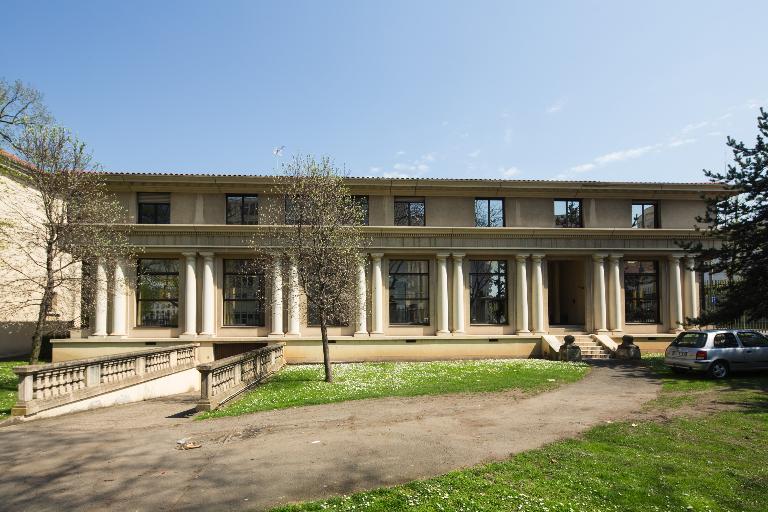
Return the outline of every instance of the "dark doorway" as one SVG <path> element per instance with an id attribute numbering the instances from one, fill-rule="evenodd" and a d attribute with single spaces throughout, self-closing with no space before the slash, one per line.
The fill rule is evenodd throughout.
<path id="1" fill-rule="evenodd" d="M 576 326 L 583 327 L 585 322 L 585 269 L 583 260 L 549 260 L 548 265 L 548 302 L 549 324 L 557 326 Z"/>
<path id="2" fill-rule="evenodd" d="M 256 342 L 252 343 L 216 343 L 213 345 L 214 351 L 214 360 L 222 359 L 267 346 L 267 342 Z"/>

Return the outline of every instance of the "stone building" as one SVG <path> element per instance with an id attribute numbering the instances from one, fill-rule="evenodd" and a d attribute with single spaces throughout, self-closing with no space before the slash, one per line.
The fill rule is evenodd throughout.
<path id="1" fill-rule="evenodd" d="M 697 238 L 696 217 L 705 211 L 704 195 L 723 192 L 722 186 L 702 183 L 636 183 L 521 180 L 348 178 L 348 186 L 367 210 L 367 263 L 359 269 L 357 317 L 330 329 L 332 357 L 338 361 L 402 359 L 407 360 L 476 357 L 534 357 L 546 350 L 548 340 L 570 334 L 616 339 L 625 333 L 635 335 L 643 349 L 661 349 L 699 309 L 699 279 L 677 242 Z M 224 357 L 265 342 L 284 341 L 289 362 L 321 360 L 319 329 L 307 314 L 292 271 L 264 275 L 243 263 L 254 256 L 248 245 L 254 232 L 280 229 L 264 223 L 265 213 L 283 209 L 283 197 L 274 193 L 275 179 L 270 176 L 109 173 L 110 188 L 124 206 L 133 242 L 142 249 L 138 262 L 118 262 L 113 271 L 100 261 L 95 270 L 99 300 L 89 328 L 54 343 L 54 359 L 62 360 L 192 340 L 200 343 L 203 360 Z"/>

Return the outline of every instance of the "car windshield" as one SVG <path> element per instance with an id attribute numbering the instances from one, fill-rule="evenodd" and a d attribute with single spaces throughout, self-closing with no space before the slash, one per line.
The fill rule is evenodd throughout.
<path id="1" fill-rule="evenodd" d="M 707 333 L 682 333 L 671 343 L 675 346 L 681 347 L 700 348 L 704 346 L 706 342 L 707 338 Z"/>

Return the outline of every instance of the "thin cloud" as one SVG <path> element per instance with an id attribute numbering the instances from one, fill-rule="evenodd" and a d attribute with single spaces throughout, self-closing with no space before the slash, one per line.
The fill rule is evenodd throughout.
<path id="1" fill-rule="evenodd" d="M 640 147 L 617 151 L 609 153 L 596 157 L 594 161 L 596 165 L 606 165 L 612 163 L 621 162 L 633 159 L 638 158 L 658 148 L 660 144 L 654 144 Z"/>
<path id="2" fill-rule="evenodd" d="M 554 103 L 548 107 L 547 106 L 546 112 L 549 114 L 554 114 L 560 112 L 564 107 L 566 103 L 565 99 L 560 99 Z"/>
<path id="3" fill-rule="evenodd" d="M 476 158 L 480 155 L 481 151 L 480 149 L 477 149 L 467 154 L 468 157 L 471 158 Z"/>
<path id="4" fill-rule="evenodd" d="M 696 123 L 692 123 L 685 126 L 681 131 L 682 134 L 686 134 L 699 129 L 709 126 L 711 124 L 708 120 Z"/>
<path id="5" fill-rule="evenodd" d="M 668 147 L 672 148 L 681 146 L 694 143 L 698 140 L 695 138 L 687 138 L 685 139 L 676 139 L 669 142 Z"/>
<path id="6" fill-rule="evenodd" d="M 420 158 L 410 162 L 398 162 L 393 165 L 392 170 L 383 173 L 382 176 L 390 178 L 410 178 L 422 176 L 430 171 L 430 167 L 429 163 L 433 162 L 436 158 L 436 153 L 431 152 L 423 155 Z"/>
<path id="7" fill-rule="evenodd" d="M 570 171 L 577 173 L 581 173 L 589 171 L 595 168 L 596 166 L 595 164 L 591 163 L 585 163 L 587 164 L 578 165 L 570 168 Z"/>
<path id="8" fill-rule="evenodd" d="M 502 176 L 509 177 L 517 176 L 517 175 L 521 174 L 521 170 L 515 166 L 511 166 L 506 168 L 502 167 L 498 170 Z"/>

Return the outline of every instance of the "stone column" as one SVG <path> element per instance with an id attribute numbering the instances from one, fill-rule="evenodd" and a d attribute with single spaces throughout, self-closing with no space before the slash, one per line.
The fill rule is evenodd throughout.
<path id="1" fill-rule="evenodd" d="M 604 263 L 605 255 L 601 254 L 593 254 L 593 300 L 594 322 L 594 330 L 598 333 L 602 333 L 607 332 L 606 313 L 606 291 L 604 269 Z"/>
<path id="2" fill-rule="evenodd" d="M 103 258 L 98 258 L 96 265 L 96 279 L 95 302 L 95 318 L 93 336 L 107 336 L 108 294 L 108 287 L 106 267 L 105 262 Z"/>
<path id="3" fill-rule="evenodd" d="M 612 313 L 610 316 L 609 329 L 614 332 L 619 332 L 623 330 L 622 320 L 623 316 L 624 305 L 622 301 L 621 291 L 620 264 L 622 255 L 618 254 L 611 254 L 609 257 L 609 298 L 612 309 Z"/>
<path id="4" fill-rule="evenodd" d="M 454 318 L 454 334 L 463 334 L 465 331 L 465 313 L 464 292 L 463 261 L 464 253 L 452 253 L 454 265 L 454 302 L 453 306 Z"/>
<path id="5" fill-rule="evenodd" d="M 536 333 L 544 333 L 544 302 L 543 289 L 542 260 L 545 255 L 537 254 L 532 254 L 532 307 L 533 329 Z"/>
<path id="6" fill-rule="evenodd" d="M 696 318 L 699 314 L 699 307 L 698 286 L 696 281 L 695 260 L 693 257 L 687 257 L 685 267 L 685 283 L 686 291 L 685 295 L 686 301 L 684 316 L 687 318 Z"/>
<path id="7" fill-rule="evenodd" d="M 284 335 L 283 328 L 283 299 L 282 276 L 282 266 L 280 258 L 275 258 L 272 267 L 272 301 L 271 299 L 272 314 L 271 331 L 269 336 L 277 336 L 279 337 Z"/>
<path id="8" fill-rule="evenodd" d="M 383 288 L 382 261 L 383 253 L 371 253 L 372 263 L 372 334 L 383 335 Z"/>
<path id="9" fill-rule="evenodd" d="M 353 336 L 368 336 L 367 323 L 367 297 L 366 274 L 366 258 L 364 254 L 358 263 L 357 274 L 357 304 L 358 308 L 357 315 L 357 326 Z"/>
<path id="10" fill-rule="evenodd" d="M 113 292 L 112 329 L 111 336 L 127 336 L 126 326 L 127 310 L 125 276 L 125 262 L 120 258 L 115 265 L 113 280 Z"/>
<path id="11" fill-rule="evenodd" d="M 202 297 L 202 318 L 201 335 L 210 336 L 214 336 L 215 332 L 215 296 L 214 273 L 214 254 L 211 252 L 201 252 L 200 254 L 203 258 L 204 265 L 203 270 Z"/>
<path id="12" fill-rule="evenodd" d="M 681 256 L 677 254 L 669 255 L 669 287 L 670 291 L 669 296 L 670 328 L 670 332 L 678 332 L 682 330 L 683 318 L 683 308 L 682 289 L 680 263 Z"/>
<path id="13" fill-rule="evenodd" d="M 289 272 L 288 311 L 288 335 L 296 336 L 300 336 L 300 295 L 298 270 L 295 262 L 289 263 Z"/>
<path id="14" fill-rule="evenodd" d="M 438 303 L 437 314 L 437 335 L 446 335 L 450 334 L 449 327 L 449 320 L 448 316 L 449 308 L 448 283 L 447 260 L 448 254 L 437 254 L 437 295 Z"/>
<path id="15" fill-rule="evenodd" d="M 196 271 L 196 252 L 186 252 L 182 255 L 186 257 L 185 272 L 185 327 L 182 335 L 186 337 L 196 336 L 197 332 L 196 312 L 197 310 L 196 298 L 197 294 Z"/>
<path id="16" fill-rule="evenodd" d="M 515 256 L 516 266 L 516 334 L 531 334 L 528 325 L 528 299 L 527 276 L 526 263 L 527 255 L 519 254 Z"/>

